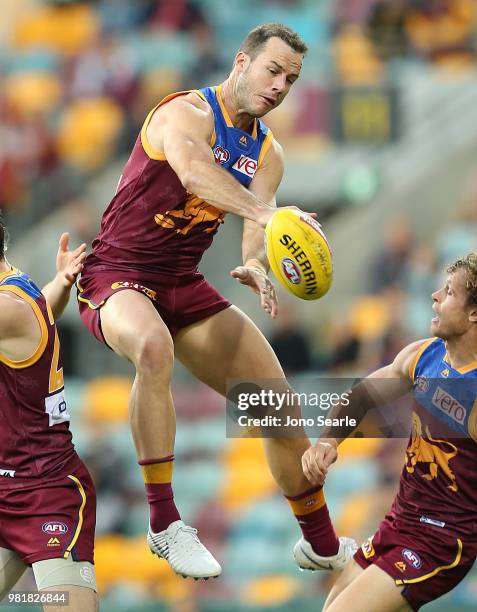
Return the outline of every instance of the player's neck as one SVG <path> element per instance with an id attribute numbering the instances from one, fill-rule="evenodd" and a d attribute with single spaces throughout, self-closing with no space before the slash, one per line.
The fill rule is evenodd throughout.
<path id="1" fill-rule="evenodd" d="M 454 339 L 446 340 L 445 342 L 447 354 L 447 360 L 454 369 L 459 369 L 467 366 L 477 361 L 477 333 L 469 333 L 464 336 Z"/>
<path id="2" fill-rule="evenodd" d="M 242 111 L 238 108 L 235 102 L 234 89 L 234 83 L 230 76 L 222 85 L 220 92 L 223 103 L 227 111 L 233 126 L 244 131 L 251 133 L 252 131 L 255 118 L 249 114 Z"/>
<path id="3" fill-rule="evenodd" d="M 12 266 L 10 265 L 6 259 L 1 261 L 0 262 L 0 274 L 10 270 Z"/>

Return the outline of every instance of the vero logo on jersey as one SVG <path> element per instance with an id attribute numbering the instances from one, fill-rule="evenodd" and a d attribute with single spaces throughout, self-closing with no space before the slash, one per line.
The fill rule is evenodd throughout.
<path id="1" fill-rule="evenodd" d="M 56 535 L 62 535 L 67 533 L 68 529 L 67 525 L 61 522 L 54 521 L 50 521 L 43 524 L 42 529 L 44 533 Z"/>
<path id="2" fill-rule="evenodd" d="M 251 178 L 253 178 L 256 171 L 258 167 L 258 162 L 242 154 L 239 159 L 235 163 L 232 168 L 245 175 Z"/>
<path id="3" fill-rule="evenodd" d="M 440 387 L 437 387 L 432 399 L 432 404 L 459 424 L 464 424 L 466 416 L 466 412 L 465 407 L 461 404 L 446 391 Z"/>

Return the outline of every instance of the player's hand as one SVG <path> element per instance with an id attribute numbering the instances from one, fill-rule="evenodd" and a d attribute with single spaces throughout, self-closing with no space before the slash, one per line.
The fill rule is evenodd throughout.
<path id="1" fill-rule="evenodd" d="M 302 455 L 302 466 L 304 474 L 311 484 L 319 486 L 324 483 L 330 465 L 336 461 L 337 455 L 336 441 L 332 440 L 328 441 L 317 441 L 316 446 L 312 446 Z"/>
<path id="2" fill-rule="evenodd" d="M 279 207 L 281 208 L 272 207 L 260 208 L 258 212 L 255 220 L 260 226 L 265 227 L 270 219 L 277 210 L 287 209 L 291 209 L 315 218 L 317 217 L 317 214 L 313 212 L 306 212 L 295 206 L 287 206 L 285 207 Z"/>
<path id="3" fill-rule="evenodd" d="M 69 250 L 69 239 L 70 237 L 68 233 L 63 233 L 59 240 L 59 246 L 56 260 L 57 276 L 60 280 L 63 286 L 67 288 L 71 287 L 74 283 L 76 278 L 83 268 L 83 263 L 86 257 L 86 243 L 82 244 L 72 251 Z"/>
<path id="4" fill-rule="evenodd" d="M 264 271 L 257 267 L 249 266 L 239 266 L 230 272 L 232 277 L 238 280 L 241 284 L 249 286 L 256 294 L 260 296 L 261 306 L 273 319 L 278 315 L 278 303 L 276 293 L 273 284 Z"/>

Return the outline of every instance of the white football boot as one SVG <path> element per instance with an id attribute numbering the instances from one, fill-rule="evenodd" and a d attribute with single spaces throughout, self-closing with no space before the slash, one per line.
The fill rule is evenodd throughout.
<path id="1" fill-rule="evenodd" d="M 170 524 L 166 530 L 156 533 L 149 528 L 147 538 L 147 542 L 151 552 L 169 563 L 174 572 L 185 578 L 192 577 L 197 580 L 220 576 L 222 569 L 220 565 L 199 539 L 195 528 L 185 525 L 181 519 Z"/>
<path id="2" fill-rule="evenodd" d="M 342 570 L 358 549 L 358 545 L 354 539 L 346 537 L 339 537 L 339 549 L 336 554 L 328 557 L 319 555 L 315 553 L 310 543 L 302 537 L 296 544 L 293 550 L 293 555 L 296 562 L 300 569 L 313 571 L 318 570 Z"/>

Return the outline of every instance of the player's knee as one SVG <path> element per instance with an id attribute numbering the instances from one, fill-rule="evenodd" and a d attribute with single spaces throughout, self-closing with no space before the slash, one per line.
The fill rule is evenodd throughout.
<path id="1" fill-rule="evenodd" d="M 150 373 L 155 375 L 155 376 L 168 373 L 172 370 L 174 359 L 174 350 L 172 338 L 163 333 L 163 329 L 159 330 L 151 329 L 146 332 L 138 341 L 135 353 L 135 363 L 138 373 L 146 375 Z"/>

